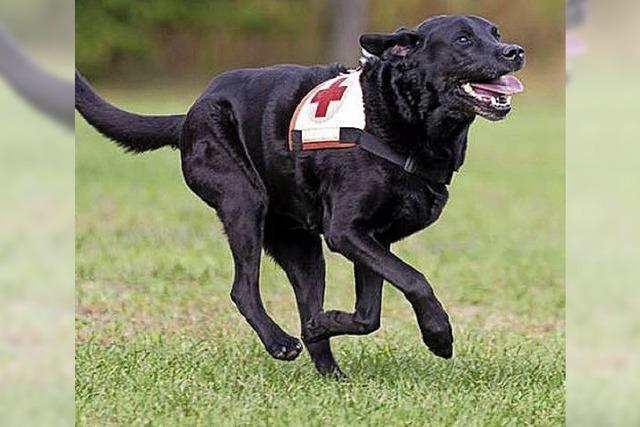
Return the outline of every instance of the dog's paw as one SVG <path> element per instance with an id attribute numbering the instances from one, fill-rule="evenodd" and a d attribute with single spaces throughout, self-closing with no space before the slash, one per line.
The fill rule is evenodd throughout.
<path id="1" fill-rule="evenodd" d="M 424 342 L 432 353 L 437 356 L 446 359 L 450 359 L 453 355 L 453 336 L 450 324 L 447 321 L 446 324 L 436 328 L 432 328 L 428 331 L 423 331 L 423 340 Z"/>
<path id="2" fill-rule="evenodd" d="M 310 344 L 318 342 L 329 337 L 329 330 L 320 322 L 316 319 L 312 319 L 306 323 L 303 329 L 303 334 L 302 339 L 306 344 Z"/>
<path id="3" fill-rule="evenodd" d="M 272 342 L 265 346 L 269 354 L 274 358 L 279 360 L 290 361 L 296 359 L 301 352 L 303 347 L 301 341 L 295 338 L 287 335 L 282 336 L 272 340 Z"/>
<path id="4" fill-rule="evenodd" d="M 339 381 L 348 381 L 348 376 L 344 373 L 342 371 L 337 365 L 335 365 L 329 369 L 322 369 L 317 366 L 318 371 L 322 376 Z"/>
<path id="5" fill-rule="evenodd" d="M 429 347 L 429 350 L 435 355 L 442 358 L 447 359 L 451 359 L 453 356 L 453 348 L 452 344 L 447 346 L 437 347 Z"/>

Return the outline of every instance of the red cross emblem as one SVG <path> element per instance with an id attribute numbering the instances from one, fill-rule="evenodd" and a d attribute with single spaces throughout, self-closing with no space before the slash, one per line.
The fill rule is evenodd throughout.
<path id="1" fill-rule="evenodd" d="M 319 91 L 315 94 L 310 103 L 318 103 L 315 115 L 316 118 L 325 117 L 331 102 L 341 100 L 348 86 L 340 86 L 340 84 L 346 80 L 346 77 L 338 79 L 327 88 Z"/>

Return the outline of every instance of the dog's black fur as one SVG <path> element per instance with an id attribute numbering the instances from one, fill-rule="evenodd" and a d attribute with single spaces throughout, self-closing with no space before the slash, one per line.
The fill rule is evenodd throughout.
<path id="1" fill-rule="evenodd" d="M 302 338 L 319 372 L 342 375 L 330 350 L 329 337 L 344 334 L 369 334 L 380 326 L 381 293 L 383 278 L 402 291 L 413 306 L 425 344 L 438 356 L 451 358 L 453 337 L 448 317 L 425 276 L 390 252 L 390 244 L 427 227 L 438 218 L 448 197 L 446 185 L 425 180 L 359 148 L 296 152 L 287 151 L 288 125 L 299 100 L 318 84 L 346 70 L 341 64 L 308 67 L 288 65 L 230 71 L 215 78 L 185 116 L 141 116 L 118 110 L 99 97 L 81 76 L 77 74 L 76 107 L 89 123 L 128 151 L 142 152 L 168 145 L 180 149 L 185 180 L 190 189 L 218 213 L 227 234 L 236 269 L 230 296 L 274 358 L 294 360 L 303 348 L 298 340 L 284 332 L 266 313 L 259 292 L 260 255 L 263 247 L 285 271 L 295 291 L 302 328 Z M 363 65 L 362 84 L 366 114 L 366 130 L 397 151 L 428 161 L 437 158 L 455 171 L 464 161 L 468 129 L 478 112 L 493 120 L 506 116 L 482 110 L 465 99 L 459 88 L 460 82 L 492 79 L 523 67 L 524 56 L 520 47 L 501 43 L 495 26 L 482 18 L 442 16 L 429 19 L 414 29 L 403 29 L 391 34 L 369 34 L 361 36 L 361 44 L 370 54 Z M 331 250 L 340 253 L 355 264 L 356 303 L 354 312 L 323 311 L 325 269 L 320 234 Z"/>

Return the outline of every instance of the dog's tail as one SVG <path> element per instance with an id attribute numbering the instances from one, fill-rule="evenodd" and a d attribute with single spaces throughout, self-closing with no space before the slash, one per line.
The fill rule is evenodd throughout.
<path id="1" fill-rule="evenodd" d="M 75 83 L 75 107 L 86 120 L 101 133 L 114 141 L 126 151 L 139 153 L 157 149 L 165 146 L 178 147 L 181 135 L 181 131 L 186 115 L 151 116 L 134 114 L 122 110 L 110 104 L 98 95 L 80 73 L 76 70 Z"/>

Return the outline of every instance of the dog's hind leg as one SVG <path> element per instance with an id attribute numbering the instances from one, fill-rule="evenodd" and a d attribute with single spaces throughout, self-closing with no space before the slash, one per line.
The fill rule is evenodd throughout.
<path id="1" fill-rule="evenodd" d="M 265 249 L 284 270 L 294 290 L 300 318 L 303 337 L 306 333 L 305 328 L 312 317 L 322 311 L 325 287 L 325 265 L 322 250 L 322 242 L 319 236 L 303 232 L 289 232 L 272 228 L 267 225 L 265 236 Z M 311 343 L 305 343 L 314 364 L 320 373 L 340 377 L 344 377 L 337 364 L 331 351 L 329 339 L 324 339 Z"/>
<path id="2" fill-rule="evenodd" d="M 203 201 L 216 210 L 227 235 L 235 266 L 235 274 L 231 293 L 231 297 L 241 313 L 259 336 L 268 352 L 275 358 L 283 360 L 294 360 L 303 348 L 300 341 L 284 332 L 266 312 L 261 299 L 259 288 L 259 275 L 265 217 L 267 210 L 268 198 L 262 181 L 250 162 L 243 156 L 244 150 L 236 134 L 230 111 L 223 106 L 207 104 L 202 109 L 190 112 L 187 120 L 181 146 L 183 171 L 187 184 Z"/>
<path id="3" fill-rule="evenodd" d="M 353 313 L 333 310 L 319 313 L 308 322 L 305 329 L 306 333 L 303 339 L 307 344 L 339 335 L 363 335 L 371 333 L 378 329 L 380 324 L 383 278 L 360 263 L 354 263 L 354 272 L 356 287 L 356 298 L 355 309 Z"/>

